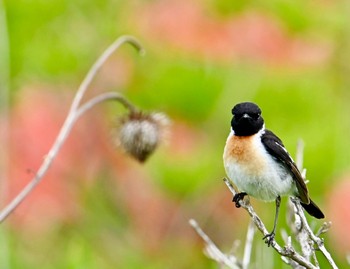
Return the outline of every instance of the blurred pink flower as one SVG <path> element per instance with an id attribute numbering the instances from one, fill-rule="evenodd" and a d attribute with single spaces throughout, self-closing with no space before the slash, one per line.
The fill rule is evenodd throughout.
<path id="1" fill-rule="evenodd" d="M 135 20 L 143 35 L 156 41 L 164 43 L 169 46 L 183 50 L 197 56 L 224 61 L 232 61 L 241 58 L 260 60 L 270 64 L 282 64 L 290 66 L 297 65 L 317 65 L 326 61 L 330 54 L 330 44 L 305 41 L 288 35 L 287 31 L 274 19 L 265 14 L 252 11 L 248 11 L 229 18 L 220 18 L 204 9 L 200 1 L 172 0 L 159 0 L 146 3 L 137 13 Z"/>
<path id="2" fill-rule="evenodd" d="M 172 156 L 182 158 L 191 158 L 192 154 L 200 148 L 204 142 L 204 134 L 198 130 L 197 130 L 184 122 L 176 121 L 171 125 L 171 129 L 168 141 L 168 146 Z"/>
<path id="3" fill-rule="evenodd" d="M 83 213 L 80 203 L 79 196 L 84 188 L 102 175 L 108 175 L 109 180 L 116 185 L 114 189 L 116 205 L 123 205 L 132 227 L 124 227 L 131 232 L 143 247 L 153 249 L 161 245 L 160 238 L 166 234 L 168 227 L 171 223 L 171 217 L 176 209 L 176 203 L 164 194 L 152 181 L 143 167 L 113 147 L 109 129 L 111 123 L 95 109 L 94 113 L 90 113 L 81 118 L 73 129 L 68 139 L 47 173 L 44 179 L 37 187 L 10 217 L 12 224 L 18 229 L 42 234 L 54 227 L 56 223 L 73 222 Z M 57 91 L 49 91 L 47 86 L 34 86 L 20 91 L 20 97 L 13 107 L 10 123 L 8 192 L 7 201 L 12 198 L 31 180 L 56 137 L 69 108 L 71 98 Z M 188 225 L 185 219 L 184 225 Z"/>
<path id="4" fill-rule="evenodd" d="M 122 208 L 122 216 L 127 218 L 127 223 L 123 228 L 123 233 L 134 246 L 151 255 L 159 255 L 164 249 L 165 242 L 180 242 L 187 246 L 194 245 L 201 249 L 203 244 L 194 244 L 199 240 L 188 224 L 188 219 L 197 216 L 208 221 L 209 226 L 216 230 L 217 224 L 216 219 L 220 219 L 220 224 L 226 228 L 235 227 L 237 210 L 232 207 L 230 193 L 222 188 L 212 189 L 204 195 L 209 204 L 189 196 L 184 199 L 171 195 L 153 181 L 144 166 L 123 154 L 112 146 L 112 138 L 108 135 L 110 124 L 108 117 L 102 116 L 96 108 L 93 113 L 89 113 L 79 120 L 44 179 L 11 216 L 9 220 L 13 227 L 31 240 L 35 236 L 43 236 L 62 223 L 77 223 L 86 210 L 81 200 L 82 192 L 96 186 L 94 183 L 103 176 L 111 188 L 106 195 L 112 196 L 111 206 L 115 205 L 115 209 Z M 22 90 L 11 111 L 9 148 L 8 187 L 6 200 L 11 199 L 22 189 L 33 176 L 52 144 L 62 124 L 69 107 L 71 97 L 56 90 L 50 91 L 48 86 L 37 86 Z M 194 153 L 207 140 L 199 131 L 181 122 L 174 122 L 172 134 L 169 138 L 169 146 L 165 148 L 171 158 L 183 158 Z M 223 231 L 216 235 L 222 241 L 228 240 Z"/>
<path id="5" fill-rule="evenodd" d="M 26 227 L 32 226 L 39 230 L 58 220 L 68 219 L 74 216 L 77 212 L 74 200 L 75 193 L 71 189 L 72 183 L 70 179 L 81 179 L 85 181 L 94 177 L 100 167 L 103 144 L 101 144 L 104 129 L 99 121 L 91 117 L 79 121 L 56 159 L 46 175 L 44 180 L 15 212 L 13 217 L 17 225 L 25 223 Z M 69 108 L 70 100 L 56 91 L 51 91 L 45 86 L 36 86 L 19 91 L 20 95 L 11 112 L 9 138 L 9 192 L 8 199 L 13 197 L 27 184 L 39 167 L 57 135 Z"/>
<path id="6" fill-rule="evenodd" d="M 334 247 L 343 255 L 348 254 L 350 247 L 350 236 L 349 232 L 350 214 L 350 195 L 349 197 L 350 189 L 350 176 L 347 175 L 340 180 L 336 182 L 333 187 L 329 194 L 328 205 L 327 212 L 326 210 L 327 219 L 332 222 L 332 226 L 330 232 L 334 241 Z"/>

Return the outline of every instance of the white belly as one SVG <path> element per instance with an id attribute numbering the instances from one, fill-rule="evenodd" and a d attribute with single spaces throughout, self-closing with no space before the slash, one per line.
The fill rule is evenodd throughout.
<path id="1" fill-rule="evenodd" d="M 224 153 L 224 164 L 227 175 L 240 192 L 245 192 L 249 195 L 258 199 L 266 201 L 271 201 L 275 200 L 277 196 L 292 194 L 295 188 L 294 181 L 289 173 L 286 173 L 285 168 L 278 164 L 267 152 L 261 142 L 261 132 L 249 138 L 235 137 L 232 131 L 227 140 Z"/>

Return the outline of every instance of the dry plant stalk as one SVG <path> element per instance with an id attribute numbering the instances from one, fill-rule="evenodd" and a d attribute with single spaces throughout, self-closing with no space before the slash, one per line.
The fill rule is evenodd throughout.
<path id="1" fill-rule="evenodd" d="M 327 260 L 332 269 L 338 269 L 331 255 L 326 248 L 323 240 L 320 235 L 328 231 L 331 224 L 330 222 L 324 222 L 318 232 L 314 233 L 310 227 L 305 216 L 299 201 L 297 198 L 291 198 L 290 216 L 288 224 L 292 229 L 295 239 L 301 248 L 301 253 L 298 253 L 292 245 L 292 237 L 287 235 L 284 231 L 284 238 L 285 244 L 283 247 L 274 240 L 271 245 L 274 250 L 281 256 L 282 260 L 293 268 L 319 269 L 320 267 L 316 255 L 316 251 L 320 251 Z M 225 254 L 215 245 L 194 220 L 191 220 L 190 223 L 197 233 L 205 242 L 205 249 L 208 257 L 229 268 L 234 268 L 247 269 L 251 262 L 250 257 L 252 246 L 252 225 L 250 224 L 248 229 L 243 258 L 242 260 L 231 254 Z M 251 205 L 248 199 L 244 199 L 240 201 L 241 207 L 247 211 L 251 218 L 251 223 L 265 236 L 268 232 L 264 224 Z M 299 141 L 297 148 L 297 153 L 296 162 L 300 171 L 303 171 L 303 177 L 305 178 L 306 169 L 302 169 L 303 155 L 303 144 Z M 228 179 L 224 178 L 224 181 L 233 195 L 235 195 L 236 191 Z M 210 252 L 207 250 L 216 250 Z"/>
<path id="2" fill-rule="evenodd" d="M 120 93 L 116 92 L 107 92 L 101 93 L 82 104 L 82 100 L 90 85 L 93 79 L 106 61 L 120 46 L 127 43 L 134 47 L 141 55 L 145 52 L 138 40 L 131 36 L 122 36 L 117 39 L 106 49 L 92 66 L 81 83 L 75 95 L 67 116 L 51 148 L 45 157 L 40 167 L 32 179 L 24 188 L 0 213 L 0 222 L 2 222 L 8 217 L 42 180 L 44 176 L 57 156 L 62 146 L 65 142 L 72 128 L 78 119 L 88 111 L 95 106 L 106 101 L 115 101 L 118 103 L 123 105 L 129 112 L 129 117 L 131 118 L 135 115 L 143 115 L 143 119 L 150 117 L 149 115 L 140 111 Z M 146 135 L 149 140 L 149 131 L 141 127 L 135 132 L 132 128 L 130 131 L 137 135 L 138 143 L 133 140 L 129 141 L 129 144 L 136 145 L 136 150 L 142 146 L 142 155 L 144 159 L 153 152 L 159 141 L 157 139 L 152 141 L 152 146 L 150 150 L 149 144 L 147 139 L 143 139 Z M 152 123 L 155 130 L 152 130 L 152 134 L 158 137 L 162 136 L 158 133 L 162 132 L 162 127 L 160 122 L 153 120 Z M 140 139 L 144 143 L 148 143 L 147 146 L 148 151 L 143 148 L 145 148 L 144 144 L 140 143 Z M 132 155 L 138 160 L 137 156 Z"/>

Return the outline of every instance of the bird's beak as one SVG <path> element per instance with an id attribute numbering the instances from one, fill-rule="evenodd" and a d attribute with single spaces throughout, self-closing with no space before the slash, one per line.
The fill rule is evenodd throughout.
<path id="1" fill-rule="evenodd" d="M 250 117 L 246 112 L 243 116 L 243 118 L 250 118 Z"/>

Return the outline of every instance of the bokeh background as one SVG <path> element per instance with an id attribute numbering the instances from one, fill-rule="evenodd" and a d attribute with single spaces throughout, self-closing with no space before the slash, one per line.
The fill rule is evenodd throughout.
<path id="1" fill-rule="evenodd" d="M 307 169 L 311 195 L 334 225 L 324 239 L 341 269 L 346 267 L 346 256 L 350 251 L 350 171 L 349 157 L 350 113 L 350 42 L 349 1 L 297 1 L 281 0 L 259 1 L 205 0 L 128 0 L 71 1 L 65 0 L 6 0 L 0 2 L 1 176 L 1 202 L 3 206 L 29 181 L 47 153 L 64 119 L 76 89 L 92 63 L 114 39 L 123 34 L 132 34 L 140 40 L 148 52 L 142 58 L 128 46 L 123 46 L 105 65 L 94 81 L 89 94 L 110 90 L 121 91 L 138 107 L 151 111 L 163 111 L 172 119 L 170 135 L 160 149 L 142 166 L 115 146 L 113 134 L 118 119 L 126 111 L 109 103 L 91 111 L 80 120 L 42 183 L 1 227 L 0 254 L 0 268 L 217 268 L 216 264 L 203 255 L 201 241 L 187 223 L 194 217 L 220 248 L 229 252 L 235 239 L 244 241 L 248 218 L 246 212 L 236 209 L 231 202 L 231 196 L 222 179 L 225 175 L 222 163 L 222 151 L 229 131 L 232 105 L 242 101 L 255 101 L 261 106 L 267 126 L 281 137 L 293 156 L 299 138 L 305 141 L 304 164 Z M 257 233 L 253 252 L 254 268 L 288 268 L 274 251 L 265 246 Z M 268 227 L 272 227 L 274 205 L 251 200 Z M 278 228 L 288 228 L 282 215 Z M 316 230 L 322 222 L 310 218 Z M 286 199 L 282 199 L 285 213 Z"/>

